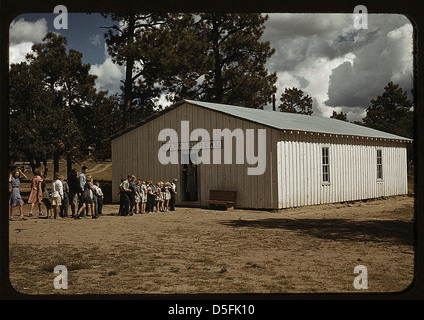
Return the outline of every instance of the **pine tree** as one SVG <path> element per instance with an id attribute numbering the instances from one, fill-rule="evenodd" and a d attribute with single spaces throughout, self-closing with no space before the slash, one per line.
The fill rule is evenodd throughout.
<path id="1" fill-rule="evenodd" d="M 312 109 L 313 105 L 313 101 L 311 97 L 303 92 L 303 91 L 294 87 L 292 88 L 286 88 L 284 93 L 282 94 L 280 99 L 281 103 L 279 107 L 281 112 L 285 112 L 301 114 L 308 115 L 312 115 L 313 111 Z"/>
<path id="2" fill-rule="evenodd" d="M 122 127 L 126 128 L 129 122 L 137 122 L 153 112 L 154 104 L 154 99 L 159 96 L 160 90 L 154 87 L 157 80 L 157 72 L 161 70 L 152 59 L 152 50 L 158 45 L 151 35 L 156 34 L 159 27 L 167 22 L 168 14 L 151 14 L 153 13 L 141 14 L 132 13 L 130 14 L 106 14 L 103 16 L 111 18 L 115 25 L 104 27 L 108 29 L 105 35 L 108 52 L 114 62 L 121 66 L 125 66 L 125 79 L 121 80 L 123 85 L 122 89 L 123 93 L 122 110 Z"/>
<path id="3" fill-rule="evenodd" d="M 332 118 L 340 120 L 348 122 L 347 118 L 347 114 L 342 111 L 339 113 L 338 113 L 335 111 L 334 110 L 332 116 L 329 117 Z"/>
<path id="4" fill-rule="evenodd" d="M 413 104 L 407 97 L 407 92 L 402 89 L 399 85 L 392 82 L 389 82 L 387 86 L 385 86 L 383 94 L 375 99 L 371 99 L 371 106 L 369 106 L 366 112 L 366 116 L 363 120 L 364 125 L 375 129 L 398 135 L 409 138 L 413 138 L 413 134 L 414 130 L 413 125 Z"/>
<path id="5" fill-rule="evenodd" d="M 275 84 L 277 77 L 275 73 L 269 74 L 265 67 L 266 60 L 271 57 L 275 50 L 270 48 L 270 42 L 261 42 L 260 39 L 263 33 L 268 16 L 260 14 L 229 14 L 205 13 L 199 15 L 200 19 L 195 25 L 203 36 L 202 41 L 206 41 L 207 48 L 205 52 L 207 60 L 206 73 L 199 94 L 199 98 L 209 101 L 221 103 L 234 104 L 252 108 L 261 108 L 272 100 L 272 94 L 276 92 Z"/>
<path id="6" fill-rule="evenodd" d="M 270 102 L 272 95 L 275 91 L 276 73 L 269 74 L 265 67 L 266 61 L 274 52 L 269 43 L 260 41 L 264 28 L 264 24 L 268 17 L 260 14 L 175 14 L 157 15 L 149 14 L 137 15 L 108 15 L 117 23 L 109 28 L 105 36 L 109 53 L 115 62 L 126 67 L 126 77 L 123 81 L 123 109 L 124 115 L 123 126 L 126 126 L 129 119 L 137 121 L 153 112 L 159 96 L 166 93 L 172 102 L 182 99 L 196 99 L 222 103 L 235 104 L 247 107 L 260 108 Z"/>
<path id="7" fill-rule="evenodd" d="M 82 63 L 82 53 L 72 49 L 67 52 L 67 40 L 62 36 L 52 33 L 48 33 L 39 44 L 35 44 L 32 48 L 33 52 L 27 55 L 26 61 L 20 64 L 11 66 L 10 79 L 10 101 L 11 131 L 11 149 L 16 150 L 25 150 L 24 154 L 26 158 L 36 164 L 47 159 L 54 158 L 54 172 L 59 171 L 59 160 L 61 156 L 65 156 L 67 160 L 67 168 L 69 173 L 73 162 L 85 158 L 90 141 L 90 137 L 94 135 L 92 114 L 93 102 L 97 96 L 95 85 L 96 76 L 89 75 L 90 65 Z M 28 124 L 28 128 L 24 128 L 20 124 Z M 26 139 L 22 140 L 21 135 L 27 135 Z M 15 114 L 20 120 L 15 121 Z"/>
<path id="8" fill-rule="evenodd" d="M 50 92 L 47 91 L 40 80 L 42 74 L 40 69 L 35 66 L 23 62 L 18 64 L 12 64 L 9 73 L 9 156 L 12 163 L 19 160 L 26 160 L 30 162 L 33 170 L 40 165 L 41 162 L 52 156 L 51 149 L 48 148 L 43 138 L 40 134 L 44 121 L 43 116 L 46 112 L 47 107 L 51 102 L 52 98 Z"/>

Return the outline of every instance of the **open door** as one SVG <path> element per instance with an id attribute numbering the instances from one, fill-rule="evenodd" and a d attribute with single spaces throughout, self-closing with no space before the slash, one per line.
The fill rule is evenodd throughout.
<path id="1" fill-rule="evenodd" d="M 182 197 L 182 201 L 193 202 L 200 200 L 198 196 L 199 194 L 198 171 L 198 167 L 196 164 L 196 159 L 189 159 L 189 154 L 183 154 L 183 157 L 188 157 L 188 164 L 183 164 L 181 168 L 181 172 L 182 190 L 181 189 Z"/>

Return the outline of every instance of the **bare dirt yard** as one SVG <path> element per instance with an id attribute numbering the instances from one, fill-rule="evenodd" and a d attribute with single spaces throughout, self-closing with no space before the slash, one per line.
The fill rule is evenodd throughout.
<path id="1" fill-rule="evenodd" d="M 90 218 L 50 220 L 32 217 L 20 222 L 16 214 L 14 221 L 10 221 L 10 281 L 15 290 L 24 294 L 159 294 L 248 293 L 326 293 L 399 292 L 407 289 L 414 279 L 414 197 L 400 196 L 384 199 L 296 208 L 272 212 L 248 210 L 219 211 L 196 208 L 177 208 L 176 212 L 145 214 L 124 217 L 116 216 L 118 205 L 105 205 L 103 216 L 96 220 Z M 353 287 L 354 269 L 359 264 L 368 269 L 368 290 L 358 290 Z M 56 290 L 53 285 L 56 275 L 52 271 L 59 264 L 68 268 L 68 290 Z M 25 214 L 30 207 L 25 204 Z"/>

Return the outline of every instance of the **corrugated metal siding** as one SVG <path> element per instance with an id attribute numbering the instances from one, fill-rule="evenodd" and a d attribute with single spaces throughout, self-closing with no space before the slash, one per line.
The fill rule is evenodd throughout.
<path id="1" fill-rule="evenodd" d="M 406 149 L 402 144 L 367 139 L 327 137 L 307 134 L 306 137 L 301 134 L 285 132 L 280 135 L 281 141 L 277 143 L 277 156 L 279 160 L 279 194 L 278 208 L 284 208 L 308 205 L 349 201 L 387 196 L 407 194 L 407 166 Z M 322 150 L 324 146 L 329 147 L 330 159 L 330 184 L 325 184 L 322 180 Z M 377 181 L 377 149 L 382 149 L 383 173 L 383 181 Z"/>

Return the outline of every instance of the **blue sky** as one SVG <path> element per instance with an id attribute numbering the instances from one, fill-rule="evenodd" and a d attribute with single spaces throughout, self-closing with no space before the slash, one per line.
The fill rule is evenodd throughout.
<path id="1" fill-rule="evenodd" d="M 99 13 L 88 14 L 82 13 L 68 13 L 68 29 L 55 29 L 53 24 L 54 18 L 58 15 L 51 13 L 39 13 L 35 14 L 26 14 L 20 15 L 13 20 L 17 21 L 23 19 L 29 22 L 35 22 L 44 18 L 47 22 L 47 27 L 49 31 L 53 31 L 62 35 L 68 39 L 68 47 L 74 49 L 83 53 L 83 63 L 100 64 L 104 62 L 104 50 L 105 41 L 103 36 L 106 31 L 103 27 L 113 25 L 110 20 L 105 18 Z"/>
<path id="2" fill-rule="evenodd" d="M 268 71 L 277 73 L 277 106 L 280 97 L 286 88 L 296 87 L 313 97 L 313 116 L 330 117 L 333 111 L 346 113 L 349 121 L 361 120 L 364 116 L 371 99 L 381 95 L 388 82 L 393 81 L 407 91 L 410 99 L 413 80 L 413 61 L 412 24 L 405 16 L 393 14 L 368 14 L 368 28 L 359 30 L 354 27 L 354 14 L 295 14 L 271 13 L 261 40 L 268 41 L 276 51 L 266 64 Z M 55 30 L 53 20 L 57 15 L 52 13 L 19 15 L 10 25 L 9 63 L 18 63 L 24 60 L 26 54 L 31 51 L 31 45 L 39 42 L 48 30 L 59 33 L 68 38 L 68 47 L 83 52 L 83 62 L 91 64 L 91 73 L 97 76 L 96 85 L 99 90 L 107 90 L 111 93 L 120 92 L 120 81 L 124 77 L 125 69 L 113 63 L 105 48 L 104 34 L 107 30 L 100 27 L 111 26 L 112 22 L 104 18 L 100 14 L 68 13 L 68 29 Z M 166 105 L 165 96 L 159 102 Z"/>

